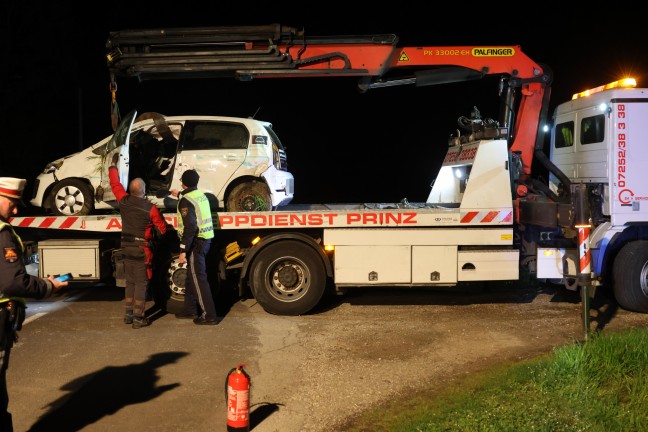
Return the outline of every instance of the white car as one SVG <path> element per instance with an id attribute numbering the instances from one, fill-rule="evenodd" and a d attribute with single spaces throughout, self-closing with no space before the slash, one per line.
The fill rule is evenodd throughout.
<path id="1" fill-rule="evenodd" d="M 56 215 L 88 215 L 97 211 L 114 209 L 118 206 L 109 184 L 108 168 L 115 153 L 120 153 L 119 171 L 122 184 L 126 187 L 130 179 L 141 177 L 147 183 L 147 197 L 160 208 L 175 209 L 176 200 L 168 196 L 169 189 L 180 189 L 180 177 L 186 169 L 195 169 L 200 175 L 199 188 L 211 199 L 213 210 L 238 211 L 270 210 L 289 203 L 293 199 L 294 177 L 287 169 L 286 153 L 271 124 L 256 119 L 213 116 L 180 116 L 166 117 L 157 113 L 146 113 L 137 118 L 134 110 L 125 117 L 112 135 L 84 150 L 49 163 L 35 181 L 33 196 L 30 203 Z"/>

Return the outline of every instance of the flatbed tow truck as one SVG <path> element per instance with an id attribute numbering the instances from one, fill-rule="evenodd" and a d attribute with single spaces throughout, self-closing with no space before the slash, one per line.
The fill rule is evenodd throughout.
<path id="1" fill-rule="evenodd" d="M 399 46 L 395 35 L 309 37 L 296 28 L 275 24 L 267 26 L 133 30 L 112 32 L 107 43 L 107 59 L 113 91 L 118 78 L 156 79 L 231 78 L 246 81 L 269 78 L 358 77 L 360 91 L 399 85 L 427 86 L 474 80 L 490 76 L 498 76 L 502 110 L 498 120 L 460 117 L 461 132 L 450 138 L 445 158 L 425 203 L 328 204 L 296 205 L 271 211 L 219 213 L 220 236 L 229 242 L 213 261 L 220 281 L 234 282 L 242 296 L 252 295 L 269 314 L 296 315 L 310 312 L 330 288 L 342 292 L 352 286 L 452 286 L 463 282 L 519 280 L 523 271 L 539 279 L 562 283 L 567 289 L 581 288 L 585 307 L 596 286 L 612 285 L 617 299 L 623 308 L 648 313 L 648 235 L 646 211 L 640 200 L 648 199 L 648 188 L 639 176 L 648 154 L 637 147 L 648 134 L 645 109 L 648 93 L 645 89 L 626 89 L 620 82 L 583 95 L 557 107 L 551 141 L 551 158 L 543 152 L 545 138 L 541 131 L 547 121 L 552 74 L 548 67 L 532 61 L 518 45 L 489 46 Z M 120 231 L 119 215 L 102 216 L 14 218 L 18 227 L 107 233 Z M 173 300 L 181 299 L 184 287 L 169 281 Z M 637 160 L 616 156 L 631 149 L 640 156 Z M 180 270 L 172 261 L 168 281 Z M 539 173 L 531 172 L 536 163 L 543 168 Z M 166 215 L 167 221 L 175 225 L 174 215 Z"/>

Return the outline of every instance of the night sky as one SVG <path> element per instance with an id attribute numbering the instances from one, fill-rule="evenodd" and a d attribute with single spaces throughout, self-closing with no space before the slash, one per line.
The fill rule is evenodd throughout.
<path id="1" fill-rule="evenodd" d="M 8 0 L 0 6 L 0 36 L 2 55 L 0 62 L 1 149 L 0 175 L 28 178 L 28 186 L 48 162 L 86 147 L 111 134 L 109 78 L 104 47 L 110 31 L 147 28 L 281 24 L 304 29 L 311 36 L 394 34 L 399 37 L 399 46 L 474 45 L 520 45 L 523 51 L 538 63 L 549 66 L 554 74 L 551 109 L 574 93 L 630 75 L 636 77 L 640 86 L 648 87 L 648 59 L 644 24 L 639 22 L 639 14 L 608 8 L 598 12 L 590 2 L 554 10 L 549 7 L 521 10 L 514 3 L 484 2 L 421 7 L 424 2 L 398 2 L 388 7 L 362 2 L 362 7 L 349 7 L 355 2 L 263 2 L 261 7 L 253 3 L 142 1 L 75 4 L 71 2 L 23 1 Z M 251 82 L 217 79 L 154 81 L 118 80 L 117 100 L 122 113 L 153 111 L 168 115 L 208 115 L 251 116 L 272 122 L 288 153 L 289 170 L 295 175 L 295 203 L 369 202 L 424 201 L 459 116 L 468 116 L 475 105 L 485 117 L 498 118 L 497 77 L 474 83 L 419 88 L 404 86 L 358 93 L 355 78 L 256 79 Z"/>

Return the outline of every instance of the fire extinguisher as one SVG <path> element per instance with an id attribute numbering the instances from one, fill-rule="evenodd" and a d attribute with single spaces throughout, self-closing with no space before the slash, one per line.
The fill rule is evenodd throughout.
<path id="1" fill-rule="evenodd" d="M 247 364 L 240 364 L 235 368 L 231 369 L 228 373 L 226 383 L 227 415 L 227 432 L 249 432 L 249 408 L 250 386 L 250 378 L 243 368 Z"/>

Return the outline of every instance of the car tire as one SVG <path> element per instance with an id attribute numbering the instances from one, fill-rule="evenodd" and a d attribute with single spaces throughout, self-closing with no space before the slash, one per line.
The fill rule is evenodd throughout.
<path id="1" fill-rule="evenodd" d="M 64 179 L 56 184 L 53 188 L 50 194 L 50 207 L 54 215 L 63 216 L 77 216 L 88 215 L 92 213 L 94 207 L 93 198 L 93 194 L 90 186 L 83 181 L 78 179 Z"/>
<path id="2" fill-rule="evenodd" d="M 228 196 L 226 202 L 226 211 L 231 212 L 266 211 L 271 209 L 272 204 L 270 191 L 267 185 L 262 182 L 254 180 L 240 184 L 234 187 Z"/>

